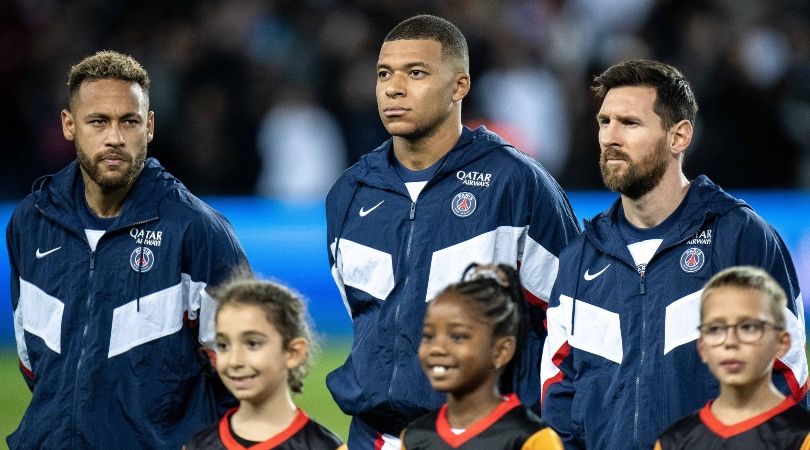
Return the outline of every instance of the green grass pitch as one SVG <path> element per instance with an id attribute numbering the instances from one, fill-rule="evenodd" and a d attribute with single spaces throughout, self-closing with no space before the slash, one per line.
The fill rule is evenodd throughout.
<path id="1" fill-rule="evenodd" d="M 303 394 L 294 398 L 297 404 L 312 418 L 339 435 L 342 439 L 346 439 L 348 434 L 349 418 L 343 414 L 334 402 L 325 385 L 325 376 L 344 361 L 349 351 L 349 342 L 328 343 L 324 342 L 304 383 Z M 0 449 L 8 449 L 5 438 L 16 429 L 30 400 L 31 395 L 19 371 L 17 354 L 13 347 L 0 348 Z"/>

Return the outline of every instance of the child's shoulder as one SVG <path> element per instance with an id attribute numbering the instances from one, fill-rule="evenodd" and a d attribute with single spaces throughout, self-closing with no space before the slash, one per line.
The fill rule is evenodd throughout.
<path id="1" fill-rule="evenodd" d="M 308 421 L 299 432 L 297 437 L 301 438 L 302 442 L 306 443 L 306 448 L 310 449 L 325 450 L 332 450 L 345 449 L 343 442 L 336 434 L 310 417 Z"/>
<path id="2" fill-rule="evenodd" d="M 809 411 L 799 404 L 795 404 L 780 415 L 786 420 L 786 425 L 801 431 L 805 431 L 810 432 L 810 411 Z"/>
<path id="3" fill-rule="evenodd" d="M 210 425 L 194 434 L 185 444 L 183 448 L 185 450 L 194 450 L 215 449 L 222 448 L 219 432 L 219 420 L 218 422 Z"/>

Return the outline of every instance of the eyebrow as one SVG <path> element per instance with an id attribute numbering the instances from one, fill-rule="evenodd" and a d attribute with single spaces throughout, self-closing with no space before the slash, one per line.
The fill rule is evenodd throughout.
<path id="1" fill-rule="evenodd" d="M 419 66 L 429 68 L 431 67 L 431 65 L 423 61 L 413 61 L 415 62 L 410 62 L 403 65 L 402 67 L 406 68 L 411 68 Z M 378 63 L 376 67 L 377 67 L 377 69 L 383 68 L 390 69 L 393 67 L 391 65 L 382 63 Z"/>
<path id="2" fill-rule="evenodd" d="M 86 118 L 94 118 L 111 119 L 111 115 L 99 112 L 92 112 L 92 111 L 83 116 Z M 136 118 L 142 120 L 143 118 L 140 113 L 136 112 L 126 112 L 118 118 L 125 119 Z"/>

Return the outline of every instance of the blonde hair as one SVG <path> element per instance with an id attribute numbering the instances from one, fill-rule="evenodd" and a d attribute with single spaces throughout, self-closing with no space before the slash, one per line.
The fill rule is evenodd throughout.
<path id="1" fill-rule="evenodd" d="M 787 298 L 784 290 L 771 275 L 759 268 L 751 266 L 736 266 L 724 270 L 714 275 L 706 284 L 701 296 L 700 316 L 702 321 L 704 313 L 703 309 L 706 300 L 713 290 L 724 287 L 734 287 L 752 290 L 764 294 L 768 299 L 771 314 L 776 326 L 784 328 L 786 320 L 784 311 L 787 304 Z"/>

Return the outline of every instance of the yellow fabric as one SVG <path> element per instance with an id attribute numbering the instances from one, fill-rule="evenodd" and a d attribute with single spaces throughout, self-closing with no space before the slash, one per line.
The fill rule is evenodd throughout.
<path id="1" fill-rule="evenodd" d="M 520 450 L 563 450 L 564 448 L 561 440 L 557 433 L 552 428 L 545 428 L 532 435 L 522 446 Z"/>
<path id="2" fill-rule="evenodd" d="M 655 445 L 653 450 L 662 450 L 662 448 L 660 442 L 661 441 L 656 441 Z"/>
<path id="3" fill-rule="evenodd" d="M 810 435 L 809 433 L 806 437 L 799 450 L 810 450 Z"/>

